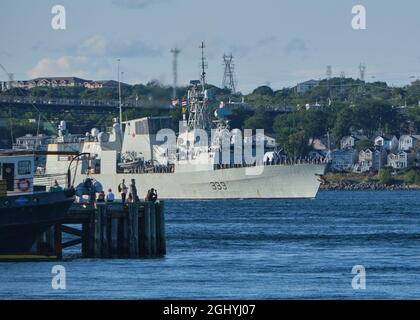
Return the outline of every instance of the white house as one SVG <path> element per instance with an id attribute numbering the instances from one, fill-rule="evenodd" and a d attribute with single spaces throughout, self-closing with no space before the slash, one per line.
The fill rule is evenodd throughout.
<path id="1" fill-rule="evenodd" d="M 399 145 L 399 141 L 397 137 L 394 135 L 381 135 L 377 137 L 376 137 L 374 141 L 374 146 L 377 147 L 381 147 L 387 151 L 391 151 L 393 152 L 397 150 Z"/>
<path id="2" fill-rule="evenodd" d="M 344 150 L 335 150 L 331 152 L 331 169 L 334 171 L 350 171 L 353 167 L 357 160 L 357 156 L 358 156 L 357 150 L 353 149 L 348 149 Z"/>
<path id="3" fill-rule="evenodd" d="M 418 150 L 420 143 L 420 135 L 402 135 L 399 140 L 399 150 L 402 151 Z"/>
<path id="4" fill-rule="evenodd" d="M 409 152 L 401 151 L 397 153 L 390 153 L 388 156 L 388 166 L 390 166 L 395 169 L 405 169 L 412 166 L 414 164 L 416 157 L 416 153 L 412 152 Z"/>
<path id="5" fill-rule="evenodd" d="M 332 150 L 336 148 L 335 140 L 333 136 L 329 135 L 325 135 L 320 138 L 310 138 L 309 141 L 309 145 L 311 145 L 313 150 L 325 151 L 330 149 Z"/>
<path id="6" fill-rule="evenodd" d="M 358 141 L 360 140 L 353 135 L 349 135 L 351 136 L 344 136 L 341 140 L 341 149 L 343 149 L 354 148 L 356 144 L 357 140 Z"/>
<path id="7" fill-rule="evenodd" d="M 386 163 L 386 154 L 385 150 L 374 149 L 369 147 L 368 149 L 359 151 L 358 164 L 354 168 L 354 172 L 358 172 L 379 171 Z"/>

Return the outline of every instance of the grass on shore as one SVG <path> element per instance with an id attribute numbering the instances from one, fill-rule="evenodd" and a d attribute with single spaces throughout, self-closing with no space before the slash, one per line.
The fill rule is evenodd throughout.
<path id="1" fill-rule="evenodd" d="M 342 182 L 357 183 L 375 183 L 380 182 L 379 174 L 361 173 L 338 173 L 328 172 L 324 177 L 328 183 L 338 183 Z M 393 175 L 393 179 L 395 184 L 404 184 L 404 174 L 401 173 L 394 176 Z"/>

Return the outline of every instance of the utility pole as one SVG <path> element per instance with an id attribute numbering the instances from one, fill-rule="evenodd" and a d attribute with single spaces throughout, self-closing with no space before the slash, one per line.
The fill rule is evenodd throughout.
<path id="1" fill-rule="evenodd" d="M 177 98 L 177 91 L 178 73 L 178 56 L 181 51 L 181 50 L 177 48 L 174 48 L 170 50 L 173 55 L 173 66 L 172 64 L 173 70 L 173 93 L 172 98 L 175 99 Z"/>
<path id="2" fill-rule="evenodd" d="M 224 74 L 223 78 L 222 87 L 230 90 L 232 94 L 236 93 L 235 79 L 234 72 L 234 67 L 233 56 L 232 54 L 228 55 L 224 54 L 223 57 Z"/>

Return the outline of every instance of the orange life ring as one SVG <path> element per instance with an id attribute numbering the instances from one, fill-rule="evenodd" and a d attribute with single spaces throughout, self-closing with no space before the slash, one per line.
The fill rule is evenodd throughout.
<path id="1" fill-rule="evenodd" d="M 22 179 L 20 179 L 17 183 L 17 187 L 21 192 L 25 192 L 29 191 L 30 187 L 30 181 L 28 179 L 24 178 Z"/>

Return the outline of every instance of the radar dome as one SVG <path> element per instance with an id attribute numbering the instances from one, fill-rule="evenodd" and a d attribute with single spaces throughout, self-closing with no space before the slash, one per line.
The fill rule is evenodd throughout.
<path id="1" fill-rule="evenodd" d="M 94 128 L 91 130 L 91 134 L 93 137 L 97 137 L 100 131 L 96 128 Z"/>

